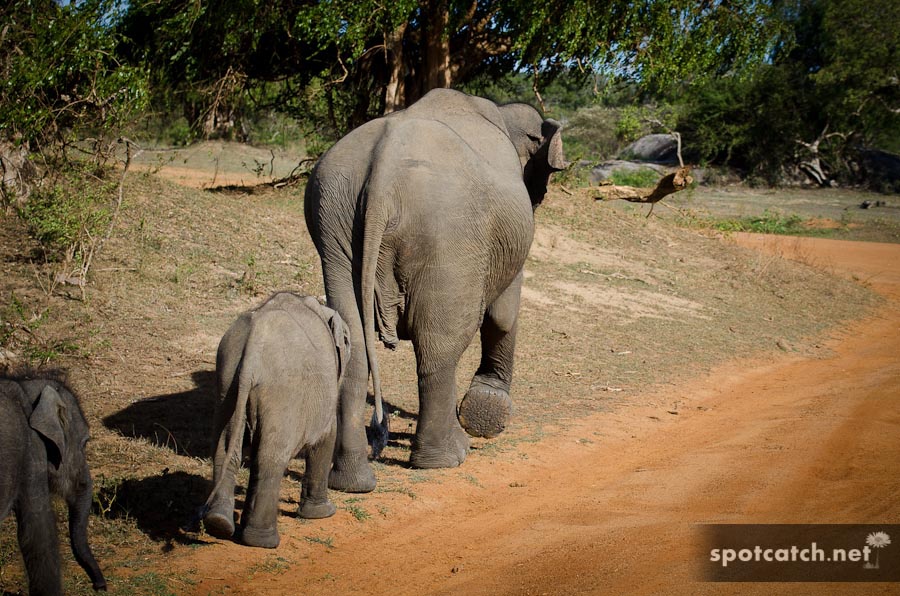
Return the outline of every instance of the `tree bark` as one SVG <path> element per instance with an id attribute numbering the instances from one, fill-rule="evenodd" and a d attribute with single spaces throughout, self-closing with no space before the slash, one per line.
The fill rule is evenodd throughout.
<path id="1" fill-rule="evenodd" d="M 692 183 L 693 179 L 690 175 L 690 167 L 683 167 L 674 172 L 663 177 L 654 189 L 611 185 L 602 186 L 597 189 L 603 196 L 595 197 L 596 200 L 625 200 L 630 202 L 647 203 L 655 203 L 669 195 L 682 190 Z"/>
<path id="2" fill-rule="evenodd" d="M 426 25 L 424 32 L 425 76 L 425 86 L 423 90 L 423 95 L 433 88 L 449 88 L 451 84 L 450 53 L 449 33 L 448 29 L 449 19 L 449 4 L 447 0 L 437 0 L 428 3 L 428 13 Z"/>
<path id="3" fill-rule="evenodd" d="M 403 40 L 409 23 L 404 23 L 385 37 L 385 56 L 388 64 L 389 78 L 385 90 L 385 104 L 384 113 L 387 114 L 406 107 L 405 60 L 403 49 Z"/>

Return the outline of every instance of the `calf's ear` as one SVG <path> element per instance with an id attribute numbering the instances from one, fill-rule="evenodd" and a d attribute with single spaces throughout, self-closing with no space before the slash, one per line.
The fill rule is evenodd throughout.
<path id="1" fill-rule="evenodd" d="M 67 405 L 60 394 L 49 384 L 44 387 L 39 397 L 29 420 L 30 426 L 43 437 L 48 445 L 48 456 L 52 464 L 58 469 L 66 450 L 66 429 L 68 424 Z M 51 452 L 51 445 L 55 452 Z"/>
<path id="2" fill-rule="evenodd" d="M 350 357 L 351 342 L 349 329 L 337 312 L 332 310 L 328 317 L 327 321 L 332 333 L 338 358 L 338 381 L 341 381 L 349 363 Z"/>

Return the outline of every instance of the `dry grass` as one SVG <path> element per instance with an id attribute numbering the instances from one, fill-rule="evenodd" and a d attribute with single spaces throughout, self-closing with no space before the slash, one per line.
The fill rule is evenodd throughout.
<path id="1" fill-rule="evenodd" d="M 215 345 L 235 316 L 277 289 L 322 294 L 318 260 L 302 219 L 302 188 L 227 193 L 187 188 L 146 173 L 129 176 L 126 199 L 115 234 L 95 261 L 86 301 L 60 291 L 49 296 L 36 281 L 42 273 L 18 224 L 8 217 L 0 221 L 0 252 L 5 274 L 0 280 L 0 313 L 19 330 L 5 347 L 21 358 L 32 346 L 71 346 L 52 355 L 52 364 L 68 369 L 71 381 L 83 397 L 94 435 L 88 451 L 97 484 L 97 515 L 92 523 L 93 544 L 114 592 L 134 594 L 176 593 L 189 578 L 166 578 L 162 555 L 176 544 L 203 545 L 204 535 L 182 529 L 207 494 Z M 625 210 L 552 190 L 537 215 L 538 235 L 527 266 L 514 386 L 516 413 L 511 429 L 498 440 L 474 442 L 473 459 L 514 452 L 521 441 L 535 441 L 579 416 L 639 400 L 641 390 L 658 383 L 677 383 L 721 361 L 778 349 L 777 344 L 815 352 L 814 338 L 843 318 L 861 315 L 876 300 L 865 289 L 798 264 L 745 251 L 707 234 L 683 229 L 637 210 Z M 381 490 L 414 500 L 418 482 L 439 482 L 447 474 L 465 474 L 465 470 L 426 472 L 406 468 L 417 406 L 412 349 L 406 343 L 394 353 L 379 348 L 386 398 L 394 409 L 393 438 L 376 470 Z M 14 592 L 24 588 L 16 558 L 13 523 L 7 520 L 0 530 L 0 589 Z M 303 467 L 296 461 L 284 484 L 282 511 L 293 516 Z M 477 364 L 477 340 L 460 363 L 459 386 L 463 390 Z M 70 594 L 89 593 L 89 586 L 70 560 L 67 574 Z M 388 515 L 336 494 L 337 504 L 362 516 Z"/>

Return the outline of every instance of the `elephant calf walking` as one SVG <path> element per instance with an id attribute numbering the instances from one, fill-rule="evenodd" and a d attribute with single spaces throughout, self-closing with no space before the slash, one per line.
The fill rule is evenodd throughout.
<path id="1" fill-rule="evenodd" d="M 12 511 L 16 516 L 18 540 L 27 572 L 30 594 L 62 595 L 61 566 L 56 519 L 50 497 L 55 494 L 64 498 L 68 506 L 70 543 L 76 560 L 88 574 L 95 590 L 106 590 L 106 581 L 89 547 L 87 536 L 88 524 L 93 498 L 92 480 L 85 456 L 85 446 L 89 437 L 88 424 L 75 396 L 64 384 L 52 379 L 0 380 L 0 517 L 0 521 Z"/>
<path id="2" fill-rule="evenodd" d="M 270 548 L 278 546 L 277 516 L 280 483 L 291 458 L 302 452 L 306 462 L 299 512 L 302 518 L 324 518 L 335 514 L 335 506 L 328 499 L 327 486 L 336 434 L 336 412 L 340 383 L 349 358 L 350 340 L 347 329 L 339 315 L 313 298 L 282 292 L 274 295 L 256 309 L 242 314 L 226 333 L 219 344 L 216 363 L 219 401 L 216 411 L 216 440 L 214 458 L 214 488 L 207 501 L 204 520 L 207 531 L 218 537 L 230 537 L 234 534 L 235 474 L 240 464 L 245 427 L 249 428 L 251 453 L 250 479 L 241 521 L 241 541 L 247 545 Z"/>

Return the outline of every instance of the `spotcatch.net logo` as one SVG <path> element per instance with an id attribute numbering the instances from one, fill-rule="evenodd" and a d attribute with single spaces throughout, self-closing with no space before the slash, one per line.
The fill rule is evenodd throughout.
<path id="1" fill-rule="evenodd" d="M 708 581 L 729 582 L 900 582 L 900 544 L 900 525 L 753 525 L 711 524 L 699 526 L 704 535 L 702 555 L 704 562 L 704 579 Z"/>

